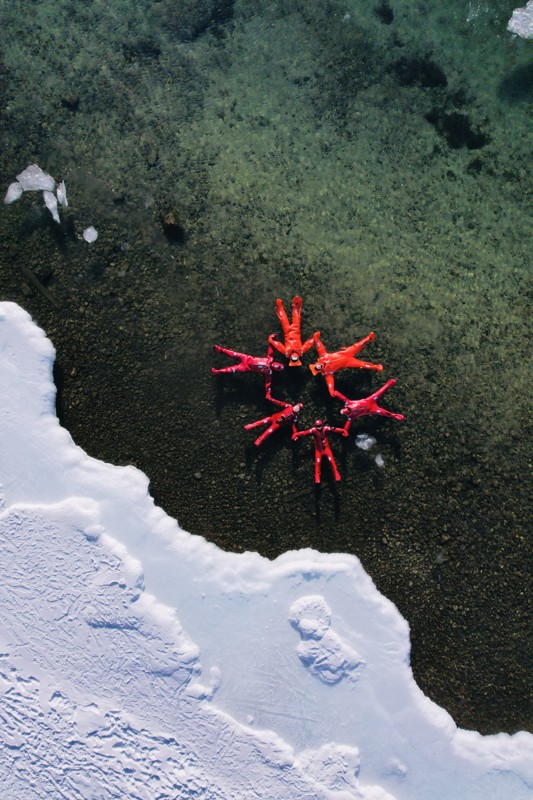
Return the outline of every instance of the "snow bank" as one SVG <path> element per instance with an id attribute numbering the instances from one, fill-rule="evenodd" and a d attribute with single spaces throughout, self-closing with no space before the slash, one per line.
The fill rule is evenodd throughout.
<path id="1" fill-rule="evenodd" d="M 52 375 L 53 346 L 22 309 L 12 303 L 0 303 L 0 598 L 0 752 L 0 782 L 9 800 L 135 797 L 216 800 L 449 800 L 455 796 L 465 800 L 527 800 L 533 787 L 533 737 L 525 733 L 487 737 L 458 729 L 449 715 L 426 698 L 414 682 L 409 665 L 409 630 L 399 612 L 376 588 L 355 557 L 308 550 L 286 553 L 272 563 L 253 553 L 229 554 L 182 530 L 149 498 L 147 477 L 132 467 L 115 467 L 88 457 L 59 425 L 55 415 Z"/>

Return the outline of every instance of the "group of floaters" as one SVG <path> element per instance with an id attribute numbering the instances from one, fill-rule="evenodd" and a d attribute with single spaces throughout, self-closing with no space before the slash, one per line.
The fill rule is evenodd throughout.
<path id="1" fill-rule="evenodd" d="M 265 395 L 268 400 L 283 409 L 243 427 L 247 430 L 266 427 L 254 443 L 258 447 L 272 434 L 283 426 L 292 426 L 292 438 L 294 442 L 301 437 L 312 435 L 314 439 L 315 484 L 320 484 L 322 459 L 327 458 L 336 481 L 341 479 L 327 436 L 332 433 L 348 437 L 352 422 L 357 418 L 368 415 L 386 416 L 400 421 L 404 419 L 403 415 L 391 412 L 379 406 L 377 401 L 397 382 L 391 378 L 379 390 L 364 398 L 352 401 L 334 388 L 334 375 L 338 370 L 346 368 L 362 368 L 381 372 L 384 366 L 359 360 L 355 356 L 375 337 L 373 332 L 354 344 L 331 353 L 327 352 L 318 331 L 303 343 L 301 337 L 301 322 L 302 298 L 296 295 L 292 301 L 292 318 L 290 323 L 281 299 L 275 301 L 276 312 L 282 327 L 284 342 L 279 341 L 274 333 L 269 336 L 267 356 L 257 357 L 215 345 L 214 350 L 236 360 L 237 364 L 218 369 L 212 368 L 212 374 L 242 373 L 247 372 L 259 373 L 265 375 Z M 304 405 L 300 402 L 293 404 L 274 398 L 271 393 L 273 372 L 284 370 L 284 364 L 274 360 L 275 349 L 288 359 L 289 368 L 302 366 L 301 357 L 313 347 L 317 350 L 318 358 L 309 367 L 313 375 L 323 375 L 330 395 L 342 401 L 345 405 L 339 412 L 346 420 L 343 427 L 331 427 L 318 418 L 311 428 L 298 431 L 298 419 Z"/>

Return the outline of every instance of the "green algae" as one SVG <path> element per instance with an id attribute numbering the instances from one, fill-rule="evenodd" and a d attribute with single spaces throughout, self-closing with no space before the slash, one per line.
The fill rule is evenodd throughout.
<path id="1" fill-rule="evenodd" d="M 67 182 L 70 205 L 59 228 L 34 196 L 25 196 L 0 214 L 0 296 L 20 302 L 47 331 L 58 351 L 59 413 L 77 443 L 91 454 L 114 463 L 135 463 L 149 476 L 155 500 L 189 530 L 234 551 L 257 550 L 270 558 L 299 546 L 353 553 L 411 623 L 414 673 L 421 687 L 462 725 L 485 732 L 531 728 L 529 595 L 531 551 L 527 536 L 531 511 L 527 488 L 531 458 L 528 406 L 528 157 L 530 149 L 528 45 L 504 31 L 513 4 L 465 4 L 395 3 L 362 8 L 356 3 L 232 3 L 217 17 L 216 3 L 202 3 L 196 20 L 190 3 L 59 3 L 30 6 L 0 3 L 5 30 L 0 73 L 1 170 L 6 184 L 32 160 Z M 213 342 L 261 354 L 268 334 L 278 329 L 273 299 L 303 296 L 303 334 L 319 329 L 331 350 L 377 331 L 363 357 L 385 365 L 384 377 L 399 380 L 386 405 L 407 415 L 404 424 L 366 418 L 353 427 L 378 439 L 373 454 L 333 441 L 343 481 L 314 492 L 310 451 L 280 435 L 256 453 L 242 425 L 268 413 L 259 379 L 212 379 Z M 334 421 L 338 407 L 306 369 L 276 376 L 277 395 L 305 402 L 307 423 L 319 415 Z M 337 382 L 350 397 L 368 393 L 381 376 L 341 374 Z M 57 311 L 23 282 L 17 265 L 33 272 L 61 306 Z M 171 213 L 184 235 L 169 241 L 162 221 Z M 98 242 L 88 246 L 77 237 L 88 223 L 100 230 Z M 385 458 L 382 470 L 372 460 L 377 449 Z"/>

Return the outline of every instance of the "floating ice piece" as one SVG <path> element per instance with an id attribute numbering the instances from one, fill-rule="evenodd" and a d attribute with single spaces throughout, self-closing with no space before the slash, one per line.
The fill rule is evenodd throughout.
<path id="1" fill-rule="evenodd" d="M 84 240 L 90 243 L 95 242 L 98 237 L 98 232 L 93 226 L 89 226 L 84 230 L 82 235 Z"/>
<path id="2" fill-rule="evenodd" d="M 36 164 L 32 164 L 17 176 L 17 180 L 9 185 L 4 201 L 7 205 L 19 199 L 24 191 L 43 191 L 43 199 L 53 218 L 59 224 L 60 220 L 58 209 L 58 201 L 61 205 L 66 207 L 68 203 L 66 195 L 66 188 L 63 180 L 57 187 L 57 197 L 53 193 L 56 187 L 56 183 L 53 177 L 46 173 Z"/>
<path id="3" fill-rule="evenodd" d="M 58 205 L 56 196 L 50 191 L 43 191 L 43 198 L 46 206 L 52 215 L 53 219 L 58 223 L 60 223 L 60 219 L 58 211 Z"/>
<path id="4" fill-rule="evenodd" d="M 57 187 L 56 193 L 57 199 L 60 205 L 64 207 L 68 207 L 68 202 L 67 198 L 65 182 L 61 180 L 61 182 Z"/>
<path id="5" fill-rule="evenodd" d="M 21 184 L 17 180 L 16 182 L 11 183 L 8 189 L 4 199 L 4 203 L 9 204 L 14 202 L 20 198 L 24 190 Z"/>
<path id="6" fill-rule="evenodd" d="M 355 443 L 357 447 L 366 451 L 370 450 L 376 443 L 376 439 L 368 434 L 360 434 L 356 436 Z"/>
<path id="7" fill-rule="evenodd" d="M 36 163 L 28 166 L 24 171 L 17 175 L 17 180 L 21 185 L 24 191 L 40 190 L 52 192 L 55 188 L 56 183 L 53 177 L 43 171 Z"/>
<path id="8" fill-rule="evenodd" d="M 533 38 L 533 0 L 529 0 L 525 7 L 515 9 L 508 23 L 507 28 L 511 32 L 516 34 L 522 38 L 528 39 Z"/>

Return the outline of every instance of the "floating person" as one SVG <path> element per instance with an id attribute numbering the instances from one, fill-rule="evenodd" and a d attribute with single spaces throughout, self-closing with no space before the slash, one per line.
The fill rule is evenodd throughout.
<path id="1" fill-rule="evenodd" d="M 212 367 L 211 371 L 213 375 L 235 373 L 253 372 L 265 375 L 265 392 L 267 399 L 271 400 L 279 405 L 283 403 L 272 398 L 270 394 L 273 371 L 280 371 L 284 369 L 284 365 L 274 360 L 274 349 L 269 345 L 266 357 L 258 357 L 225 348 L 219 345 L 213 345 L 216 352 L 222 353 L 239 362 L 238 364 L 217 369 Z"/>
<path id="2" fill-rule="evenodd" d="M 260 446 L 265 440 L 269 436 L 283 426 L 292 423 L 292 431 L 293 437 L 297 430 L 297 426 L 298 416 L 303 408 L 303 403 L 298 403 L 293 405 L 269 398 L 278 404 L 284 406 L 283 410 L 275 413 L 260 420 L 244 425 L 245 430 L 249 430 L 266 425 L 270 426 L 254 441 L 255 446 Z"/>
<path id="3" fill-rule="evenodd" d="M 313 427 L 306 430 L 293 432 L 292 438 L 295 442 L 298 438 L 305 436 L 312 435 L 314 438 L 315 456 L 314 454 L 315 466 L 315 484 L 320 484 L 321 480 L 321 466 L 323 457 L 327 458 L 332 470 L 335 480 L 340 482 L 341 476 L 336 465 L 328 440 L 328 434 L 333 433 L 348 436 L 348 432 L 343 428 L 332 427 L 324 424 L 322 420 L 317 419 Z"/>
<path id="4" fill-rule="evenodd" d="M 395 385 L 396 380 L 390 378 L 382 387 L 372 394 L 364 398 L 357 400 L 350 400 L 335 389 L 334 396 L 341 400 L 345 403 L 344 408 L 339 412 L 348 419 L 344 426 L 344 431 L 349 432 L 352 421 L 360 417 L 368 415 L 379 415 L 393 418 L 399 421 L 404 420 L 404 415 L 391 412 L 380 407 L 377 402 L 391 387 Z"/>
<path id="5" fill-rule="evenodd" d="M 301 366 L 300 358 L 304 354 L 313 346 L 320 335 L 319 330 L 302 345 L 300 327 L 301 329 L 301 320 L 302 298 L 296 295 L 292 301 L 292 320 L 290 324 L 281 299 L 276 299 L 275 303 L 276 307 L 276 313 L 280 321 L 284 337 L 284 343 L 278 341 L 275 334 L 271 334 L 268 339 L 270 345 L 274 347 L 288 359 L 290 367 Z"/>
<path id="6" fill-rule="evenodd" d="M 353 357 L 371 341 L 375 339 L 375 335 L 372 331 L 368 336 L 348 347 L 343 347 L 339 351 L 331 353 L 327 352 L 323 343 L 318 339 L 315 344 L 319 357 L 314 364 L 308 365 L 314 377 L 318 374 L 323 374 L 325 378 L 330 395 L 333 396 L 335 391 L 333 374 L 339 370 L 345 368 L 362 368 L 382 371 L 384 367 L 380 364 L 373 364 L 359 360 Z"/>

